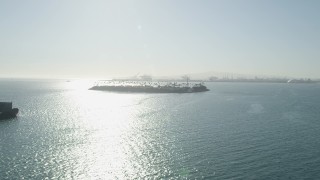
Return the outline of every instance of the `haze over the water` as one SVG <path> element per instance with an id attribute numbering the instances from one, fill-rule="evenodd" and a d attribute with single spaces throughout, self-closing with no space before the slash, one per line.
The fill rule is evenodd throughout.
<path id="1" fill-rule="evenodd" d="M 161 76 L 207 72 L 212 71 L 316 78 L 320 78 L 320 20 L 320 1 L 316 0 L 305 1 L 301 0 L 268 0 L 263 1 L 247 0 L 232 1 L 204 0 L 200 1 L 182 0 L 165 0 L 151 1 L 147 0 L 127 1 L 120 0 L 114 1 L 86 1 L 72 0 L 44 1 L 2 0 L 0 4 L 0 77 L 88 78 L 98 78 L 133 75 L 139 73 Z"/>

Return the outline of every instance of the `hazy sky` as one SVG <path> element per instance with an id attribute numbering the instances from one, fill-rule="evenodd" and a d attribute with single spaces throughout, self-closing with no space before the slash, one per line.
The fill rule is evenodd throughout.
<path id="1" fill-rule="evenodd" d="M 134 75 L 138 73 L 157 76 L 198 73 L 211 71 L 303 77 L 320 78 L 320 0 L 166 0 L 100 0 L 89 0 L 85 1 L 77 0 L 1 0 L 0 5 L 0 77 L 61 77 L 98 78 Z"/>

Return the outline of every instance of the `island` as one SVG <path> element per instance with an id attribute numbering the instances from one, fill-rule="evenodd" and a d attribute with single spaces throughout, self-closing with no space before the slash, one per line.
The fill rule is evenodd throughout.
<path id="1" fill-rule="evenodd" d="M 193 93 L 209 91 L 209 89 L 202 83 L 198 83 L 192 84 L 188 83 L 166 82 L 157 82 L 137 81 L 101 81 L 89 89 L 90 90 L 108 91 L 117 92 L 123 92 L 144 93 Z"/>

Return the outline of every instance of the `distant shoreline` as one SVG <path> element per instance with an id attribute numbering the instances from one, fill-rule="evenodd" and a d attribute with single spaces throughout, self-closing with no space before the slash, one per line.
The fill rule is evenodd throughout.
<path id="1" fill-rule="evenodd" d="M 197 83 L 202 82 L 208 83 L 213 82 L 220 82 L 241 83 L 292 83 L 305 84 L 309 84 L 320 83 L 320 80 L 316 79 L 317 80 L 307 79 L 217 79 L 213 80 L 203 79 L 189 79 L 189 82 Z M 7 77 L 1 78 L 0 76 L 0 81 L 64 81 L 68 82 L 86 80 L 88 79 L 80 79 L 82 78 L 76 79 L 70 79 L 66 78 L 62 79 L 58 79 L 52 78 L 53 79 L 43 78 L 5 78 Z M 104 81 L 141 81 L 162 82 L 187 82 L 183 79 L 154 79 L 150 80 L 136 79 L 105 79 Z M 101 81 L 101 79 L 89 79 L 92 81 Z"/>
<path id="2" fill-rule="evenodd" d="M 319 83 L 320 81 L 315 81 L 309 80 L 311 81 L 307 81 L 301 80 L 303 81 L 297 80 L 292 80 L 294 81 L 286 80 L 217 80 L 215 81 L 202 81 L 205 82 L 224 82 L 241 83 L 291 83 L 308 84 Z"/>
<path id="3" fill-rule="evenodd" d="M 195 79 L 191 79 L 187 81 L 196 83 L 201 82 L 223 82 L 242 83 L 309 83 L 307 84 L 314 83 L 320 83 L 320 81 L 319 80 L 303 79 L 221 79 L 211 80 Z M 114 79 L 109 81 L 135 81 L 139 82 L 140 81 L 144 81 L 149 82 L 147 81 L 156 82 L 186 82 L 185 80 L 181 79 L 155 79 L 151 80 L 133 79 Z"/>

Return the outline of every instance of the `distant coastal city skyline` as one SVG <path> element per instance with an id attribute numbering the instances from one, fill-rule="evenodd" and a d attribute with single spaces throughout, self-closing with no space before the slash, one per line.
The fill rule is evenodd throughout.
<path id="1" fill-rule="evenodd" d="M 271 80 L 269 79 L 276 80 L 310 80 L 318 82 L 320 81 L 320 78 L 315 77 L 313 78 L 309 77 L 293 76 L 277 75 L 255 74 L 236 73 L 230 72 L 219 72 L 209 71 L 211 72 L 195 73 L 188 73 L 168 75 L 156 75 L 145 73 L 138 73 L 130 75 L 107 76 L 93 77 L 87 76 L 89 77 L 69 76 L 56 76 L 52 77 L 44 76 L 43 77 L 37 76 L 0 76 L 0 79 L 31 79 L 29 80 L 35 79 L 60 80 L 58 79 L 65 80 L 74 80 L 78 79 L 79 80 L 83 79 L 83 80 L 87 79 L 96 80 L 113 80 L 117 79 L 121 80 L 122 79 L 141 80 L 145 78 L 152 80 L 181 80 L 185 77 L 191 78 L 189 80 L 202 81 L 211 81 L 214 79 L 216 79 L 212 81 L 222 81 L 243 80 L 252 80 L 256 79 L 261 80 Z"/>

